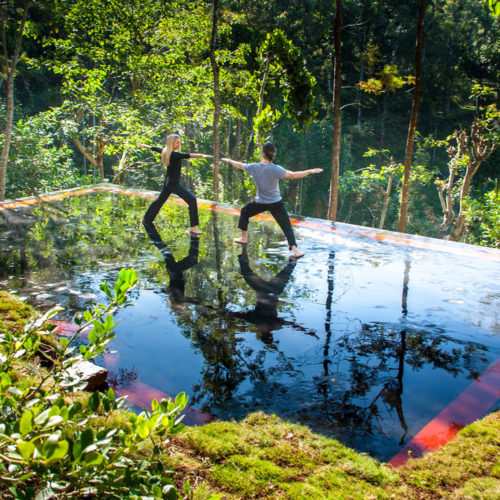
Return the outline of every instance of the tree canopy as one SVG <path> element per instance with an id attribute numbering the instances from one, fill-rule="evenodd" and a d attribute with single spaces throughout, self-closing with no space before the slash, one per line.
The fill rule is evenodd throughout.
<path id="1" fill-rule="evenodd" d="M 11 198 L 107 178 L 121 184 L 157 189 L 162 179 L 160 167 L 137 143 L 163 145 L 167 133 L 178 132 L 183 136 L 183 148 L 212 153 L 216 131 L 220 153 L 245 162 L 257 158 L 262 140 L 272 139 L 278 146 L 277 162 L 290 170 L 323 167 L 324 174 L 286 183 L 281 188 L 289 210 L 308 216 L 327 218 L 331 192 L 334 70 L 335 52 L 334 34 L 335 6 L 323 0 L 298 2 L 225 0 L 218 2 L 217 33 L 213 36 L 213 2 L 145 0 L 63 0 L 37 1 L 8 0 L 2 3 L 2 61 L 0 113 L 5 184 L 2 195 Z M 478 223 L 478 205 L 496 209 L 498 169 L 498 87 L 500 62 L 499 1 L 447 0 L 426 3 L 423 19 L 421 95 L 413 149 L 405 160 L 406 139 L 415 85 L 415 46 L 420 2 L 370 2 L 366 0 L 343 0 L 341 102 L 342 127 L 338 150 L 339 175 L 337 220 L 396 230 L 402 183 L 399 167 L 391 169 L 391 187 L 381 187 L 376 171 L 387 178 L 389 166 L 411 162 L 406 231 L 433 236 L 455 235 L 455 239 L 484 242 L 476 233 L 481 224 L 491 225 L 492 217 Z M 468 182 L 465 166 L 456 168 L 450 192 L 453 211 L 462 214 L 450 223 L 445 235 L 442 230 L 443 205 L 435 185 L 448 180 L 452 159 L 447 152 L 457 132 L 468 131 L 479 120 L 491 152 Z M 222 165 L 215 173 L 221 202 L 244 203 L 253 191 L 242 174 Z M 214 170 L 207 161 L 192 162 L 186 169 L 186 181 L 199 197 L 213 198 Z M 218 127 L 214 129 L 214 67 L 218 67 Z M 389 155 L 365 155 L 369 151 L 390 151 Z M 470 183 L 465 197 L 459 195 L 464 182 Z M 458 235 L 455 225 L 464 222 Z"/>

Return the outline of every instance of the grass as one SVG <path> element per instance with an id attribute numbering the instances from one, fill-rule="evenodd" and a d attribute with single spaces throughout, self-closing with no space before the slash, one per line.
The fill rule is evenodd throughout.
<path id="1" fill-rule="evenodd" d="M 456 438 L 438 451 L 409 461 L 402 467 L 394 469 L 364 454 L 357 453 L 335 440 L 313 433 L 307 427 L 286 422 L 275 416 L 258 412 L 250 415 L 241 422 L 217 422 L 187 429 L 164 444 L 164 461 L 167 468 L 173 471 L 179 491 L 183 491 L 186 484 L 191 485 L 188 497 L 197 500 L 213 498 L 228 499 L 386 499 L 500 499 L 500 412 L 496 412 L 461 430 Z M 15 297 L 0 291 L 0 331 L 22 332 L 28 319 L 37 312 Z M 101 417 L 119 428 L 127 428 L 127 412 L 107 413 Z M 26 378 L 26 383 L 30 383 L 26 366 L 18 366 L 18 376 Z M 85 403 L 89 396 L 79 392 L 73 396 Z M 147 447 L 138 451 L 138 462 L 142 453 L 148 453 Z M 99 428 L 100 418 L 92 424 Z"/>

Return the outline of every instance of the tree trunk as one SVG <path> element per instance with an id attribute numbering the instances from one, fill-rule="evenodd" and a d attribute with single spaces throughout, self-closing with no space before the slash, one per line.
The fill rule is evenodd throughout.
<path id="1" fill-rule="evenodd" d="M 447 240 L 456 241 L 460 238 L 464 229 L 466 218 L 466 210 L 464 205 L 465 201 L 469 194 L 471 186 L 472 179 L 480 165 L 482 161 L 477 161 L 472 164 L 468 164 L 465 176 L 462 184 L 460 196 L 460 205 L 459 214 L 452 230 L 446 238 Z"/>
<path id="2" fill-rule="evenodd" d="M 402 190 L 401 194 L 400 211 L 398 225 L 398 232 L 405 232 L 407 220 L 407 211 L 409 194 L 410 176 L 412 160 L 415 133 L 422 90 L 422 50 L 424 27 L 426 0 L 421 0 L 420 5 L 416 44 L 416 63 L 415 86 L 414 96 L 407 138 L 404 166 L 404 173 Z"/>
<path id="3" fill-rule="evenodd" d="M 213 151 L 213 160 L 214 164 L 213 179 L 213 201 L 219 201 L 219 154 L 220 144 L 219 133 L 220 111 L 220 85 L 219 81 L 220 71 L 216 59 L 216 43 L 218 28 L 218 22 L 219 0 L 213 0 L 213 6 L 212 29 L 210 47 L 210 57 L 214 79 L 214 109 L 213 132 L 214 136 Z"/>
<path id="4" fill-rule="evenodd" d="M 77 148 L 88 161 L 97 169 L 98 167 L 96 159 L 85 147 L 81 142 L 76 135 L 72 135 L 72 139 Z"/>
<path id="5" fill-rule="evenodd" d="M 9 60 L 6 42 L 6 28 L 5 19 L 7 6 L 2 1 L 2 15 L 1 19 L 4 66 L 3 70 L 6 77 L 6 109 L 7 115 L 4 142 L 0 163 L 0 201 L 5 201 L 6 178 L 8 161 L 13 127 L 14 103 L 14 86 L 15 70 L 19 58 L 29 5 L 30 1 L 26 0 L 24 6 L 23 15 L 19 29 L 17 34 L 15 47 L 10 64 Z"/>
<path id="6" fill-rule="evenodd" d="M 257 110 L 256 117 L 259 117 L 261 113 L 264 106 L 264 99 L 265 87 L 267 83 L 269 71 L 270 62 L 270 58 L 268 54 L 266 61 L 266 64 L 261 84 L 259 94 L 258 108 Z M 256 142 L 258 150 L 261 151 L 262 149 L 262 138 L 260 133 L 257 129 L 256 134 Z"/>
<path id="7" fill-rule="evenodd" d="M 382 115 L 380 121 L 380 136 L 379 145 L 380 149 L 383 149 L 385 144 L 385 137 L 386 131 L 385 127 L 387 114 L 388 104 L 389 97 L 387 92 L 384 93 L 383 106 Z"/>
<path id="8" fill-rule="evenodd" d="M 388 182 L 387 189 L 385 190 L 382 189 L 382 193 L 384 200 L 383 208 L 381 216 L 381 219 L 379 227 L 381 229 L 383 229 L 387 212 L 391 191 L 393 180 L 393 175 L 390 175 Z"/>
<path id="9" fill-rule="evenodd" d="M 358 130 L 361 131 L 362 125 L 361 119 L 362 113 L 362 109 L 361 100 L 362 94 L 361 90 L 358 90 L 358 95 L 357 124 Z M 360 69 L 359 82 L 363 81 L 364 77 L 364 58 L 361 59 Z M 364 52 L 366 45 L 366 30 L 363 31 L 362 48 L 362 52 Z"/>
<path id="10" fill-rule="evenodd" d="M 340 107 L 341 85 L 341 41 L 342 19 L 342 0 L 336 0 L 335 32 L 334 37 L 335 62 L 334 73 L 334 83 L 333 110 L 334 122 L 332 136 L 332 167 L 330 189 L 328 213 L 327 219 L 335 221 L 337 217 L 338 193 L 340 165 L 340 148 L 341 126 L 341 111 Z"/>
<path id="11" fill-rule="evenodd" d="M 106 142 L 102 137 L 98 136 L 96 138 L 97 146 L 95 155 L 91 154 L 85 147 L 81 142 L 76 135 L 72 135 L 72 139 L 77 148 L 82 154 L 93 166 L 99 174 L 101 180 L 104 179 L 103 158 L 104 151 Z"/>
<path id="12" fill-rule="evenodd" d="M 126 162 L 127 156 L 127 150 L 124 148 L 121 159 L 120 160 L 114 176 L 112 180 L 113 184 L 119 184 L 119 185 L 123 184 L 128 170 L 128 166 Z"/>
<path id="13" fill-rule="evenodd" d="M 99 174 L 101 180 L 104 180 L 104 176 L 103 157 L 106 144 L 106 140 L 101 136 L 97 136 L 96 138 L 97 146 L 97 150 L 96 157 Z"/>

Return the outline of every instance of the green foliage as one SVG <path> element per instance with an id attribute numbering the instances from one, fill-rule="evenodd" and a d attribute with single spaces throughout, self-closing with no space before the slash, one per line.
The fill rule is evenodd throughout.
<path id="1" fill-rule="evenodd" d="M 399 75 L 398 68 L 394 65 L 386 64 L 383 69 L 376 74 L 378 78 L 370 78 L 366 81 L 362 81 L 358 82 L 358 87 L 366 93 L 380 94 L 386 91 L 393 92 L 407 84 L 414 84 L 415 80 L 412 76 L 403 77 Z"/>
<path id="2" fill-rule="evenodd" d="M 272 129 L 281 116 L 281 113 L 277 110 L 273 111 L 270 105 L 266 105 L 261 111 L 259 115 L 255 117 L 254 124 L 254 130 L 260 134 L 260 136 L 265 137 Z"/>
<path id="3" fill-rule="evenodd" d="M 82 175 L 75 166 L 72 160 L 72 151 L 61 141 L 59 125 L 55 119 L 53 112 L 44 112 L 18 121 L 14 126 L 13 135 L 10 151 L 10 167 L 7 171 L 7 185 L 6 194 L 8 198 L 12 198 L 43 193 L 95 182 L 96 178 Z M 0 136 L 0 148 L 3 142 L 3 136 Z"/>
<path id="4" fill-rule="evenodd" d="M 493 190 L 486 193 L 482 200 L 478 199 L 469 200 L 467 204 L 467 219 L 468 227 L 467 242 L 484 246 L 496 248 L 500 248 L 500 194 L 498 190 Z"/>
<path id="5" fill-rule="evenodd" d="M 265 59 L 269 58 L 273 60 L 276 65 L 275 71 L 280 75 L 280 85 L 283 93 L 285 110 L 293 120 L 301 128 L 308 126 L 315 115 L 314 105 L 315 101 L 314 95 L 315 79 L 305 66 L 305 61 L 298 48 L 288 39 L 282 30 L 276 29 L 272 33 L 268 33 L 265 41 L 261 49 L 261 58 Z"/>
<path id="6" fill-rule="evenodd" d="M 29 368 L 28 360 L 35 355 L 42 339 L 51 333 L 54 327 L 46 322 L 60 309 L 54 309 L 27 324 L 23 332 L 4 330 L 0 336 L 0 405 L 2 410 L 0 418 L 0 482 L 3 496 L 10 495 L 15 498 L 63 498 L 92 496 L 100 498 L 176 498 L 177 494 L 159 456 L 165 438 L 182 430 L 183 426 L 179 412 L 187 405 L 187 396 L 182 392 L 174 400 L 153 400 L 150 411 L 145 411 L 139 415 L 130 413 L 127 423 L 117 427 L 107 416 L 121 408 L 124 398 L 116 399 L 112 388 L 103 393 L 94 392 L 84 405 L 74 397 L 75 391 L 82 387 L 82 380 L 71 367 L 81 360 L 94 358 L 103 352 L 114 334 L 113 310 L 126 302 L 126 293 L 137 281 L 134 269 L 122 269 L 113 288 L 104 282 L 100 287 L 110 300 L 108 305 L 96 304 L 76 319 L 80 326 L 71 339 L 62 339 L 56 346 L 51 368 L 45 373 L 31 368 L 36 376 L 33 383 L 26 384 L 17 373 L 20 362 Z M 89 328 L 88 343 L 75 350 L 71 343 L 81 331 Z"/>
<path id="7" fill-rule="evenodd" d="M 488 7 L 492 13 L 496 17 L 500 16 L 500 0 L 485 0 L 484 3 L 488 5 Z"/>
<path id="8" fill-rule="evenodd" d="M 92 175 L 101 174 L 121 184 L 158 189 L 163 173 L 158 160 L 147 151 L 137 149 L 137 143 L 163 144 L 166 133 L 180 132 L 188 142 L 186 150 L 208 152 L 212 150 L 213 80 L 209 59 L 211 4 L 187 1 L 137 0 L 59 0 L 31 3 L 16 79 L 16 120 L 26 128 L 32 114 L 41 111 L 39 123 L 18 133 L 9 161 L 7 189 L 10 197 L 88 182 L 82 171 L 82 149 L 99 164 L 90 168 Z M 288 184 L 294 211 L 324 218 L 327 211 L 331 144 L 332 27 L 334 8 L 326 1 L 288 3 L 285 9 L 281 1 L 247 2 L 233 0 L 222 7 L 215 55 L 220 68 L 221 112 L 221 147 L 225 155 L 245 161 L 252 161 L 256 134 L 259 140 L 271 132 L 284 165 L 310 167 L 309 162 L 325 169 L 326 175 Z M 352 20 L 343 32 L 342 134 L 342 172 L 368 167 L 362 156 L 367 149 L 390 149 L 397 162 L 403 159 L 413 83 L 415 40 L 415 8 L 407 2 L 346 2 L 344 17 Z M 422 136 L 438 141 L 483 114 L 492 124 L 498 111 L 486 93 L 495 94 L 494 84 L 488 91 L 485 82 L 498 82 L 500 65 L 499 18 L 497 0 L 446 0 L 426 9 L 425 69 L 418 127 Z M 346 221 L 372 223 L 376 219 L 370 196 L 354 204 L 355 195 L 350 190 L 347 197 L 339 200 L 339 216 Z M 428 234 L 425 212 L 440 213 L 439 198 L 418 187 L 409 227 Z M 224 201 L 242 201 L 251 194 L 231 168 L 220 167 Z M 213 171 L 208 162 L 190 172 L 197 195 L 210 199 Z M 446 153 L 433 151 L 431 155 L 415 154 L 414 163 L 447 172 Z M 5 25 L 7 52 L 13 51 L 19 15 Z M 491 161 L 488 173 L 478 172 L 478 183 L 498 176 L 498 162 Z M 258 99 L 266 63 L 270 63 L 263 104 Z M 41 122 L 48 117 L 52 124 L 45 138 Z M 8 19 L 17 2 L 6 2 Z M 77 162 L 71 166 L 69 152 Z M 357 211 L 365 215 L 355 221 Z"/>

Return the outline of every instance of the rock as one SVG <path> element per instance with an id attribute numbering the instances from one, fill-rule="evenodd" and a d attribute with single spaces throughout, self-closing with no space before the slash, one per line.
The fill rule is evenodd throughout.
<path id="1" fill-rule="evenodd" d="M 106 381 L 108 370 L 98 366 L 88 361 L 83 360 L 74 364 L 68 371 L 71 376 L 77 376 L 87 383 L 85 390 L 90 391 L 94 391 Z"/>

